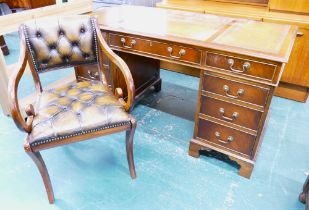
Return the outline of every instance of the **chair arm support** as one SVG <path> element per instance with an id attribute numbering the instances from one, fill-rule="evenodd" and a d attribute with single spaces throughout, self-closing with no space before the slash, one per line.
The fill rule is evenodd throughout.
<path id="1" fill-rule="evenodd" d="M 95 24 L 98 41 L 100 47 L 103 52 L 111 61 L 113 63 L 117 66 L 122 73 L 125 79 L 125 84 L 126 82 L 128 96 L 127 97 L 127 102 L 124 103 L 124 107 L 126 111 L 130 111 L 132 107 L 134 102 L 135 92 L 135 88 L 133 78 L 131 73 L 126 63 L 116 54 L 112 51 L 104 39 L 99 28 L 97 24 Z"/>
<path id="2" fill-rule="evenodd" d="M 20 55 L 18 63 L 18 69 L 16 69 L 10 77 L 9 82 L 8 89 L 9 93 L 9 105 L 11 113 L 11 115 L 16 125 L 19 129 L 28 133 L 30 133 L 32 129 L 32 124 L 34 115 L 34 111 L 32 105 L 28 106 L 26 110 L 26 114 L 28 115 L 27 120 L 28 121 L 25 121 L 21 113 L 19 108 L 18 95 L 18 88 L 20 80 L 25 70 L 27 64 L 26 51 L 26 45 L 23 37 L 21 37 L 20 46 Z"/>

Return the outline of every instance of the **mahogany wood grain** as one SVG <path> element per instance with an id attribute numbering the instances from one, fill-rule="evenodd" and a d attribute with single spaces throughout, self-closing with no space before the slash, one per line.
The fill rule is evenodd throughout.
<path id="1" fill-rule="evenodd" d="M 29 113 L 29 119 L 33 119 L 30 121 L 25 121 L 23 115 L 21 114 L 18 97 L 18 88 L 20 80 L 24 73 L 28 60 L 29 55 L 27 51 L 26 50 L 26 45 L 24 36 L 21 33 L 20 40 L 20 55 L 18 61 L 18 68 L 13 72 L 9 81 L 8 87 L 9 97 L 9 106 L 11 113 L 11 115 L 17 127 L 18 128 L 22 131 L 26 132 L 27 133 L 31 133 L 32 129 L 32 125 L 34 114 L 35 113 Z M 34 77 L 36 89 L 41 91 L 41 85 L 37 77 Z"/>
<path id="2" fill-rule="evenodd" d="M 127 36 L 119 34 L 109 33 L 109 43 L 111 47 L 124 48 L 122 49 L 131 50 L 144 52 L 148 52 L 151 53 L 152 51 L 151 45 L 151 41 L 149 40 L 139 38 L 131 36 Z M 124 41 L 124 43 L 121 42 L 122 38 Z M 136 44 L 132 44 L 132 42 L 134 43 Z"/>
<path id="3" fill-rule="evenodd" d="M 254 166 L 255 163 L 252 161 L 236 154 L 225 149 L 205 142 L 206 141 L 195 140 L 197 139 L 191 139 L 189 147 L 189 155 L 196 158 L 200 157 L 200 151 L 202 150 L 204 151 L 215 150 L 222 153 L 227 154 L 227 157 L 231 160 L 235 161 L 240 167 L 239 171 L 239 175 L 244 177 L 250 179 Z"/>
<path id="4" fill-rule="evenodd" d="M 53 188 L 50 179 L 49 174 L 44 161 L 40 153 L 41 152 L 37 152 L 27 151 L 26 152 L 34 162 L 36 165 L 40 173 L 43 180 L 44 185 L 46 190 L 47 196 L 48 194 L 48 199 L 50 204 L 54 203 L 55 198 L 54 197 Z M 25 146 L 28 147 L 28 145 Z"/>
<path id="5" fill-rule="evenodd" d="M 76 78 L 78 81 L 87 80 L 101 80 L 100 77 L 99 70 L 97 65 L 85 65 L 83 66 L 79 66 L 75 67 L 75 70 Z"/>
<path id="6" fill-rule="evenodd" d="M 233 17 L 249 18 L 250 19 L 283 24 L 289 24 L 298 26 L 300 33 L 304 35 L 297 37 L 295 44 L 288 63 L 287 64 L 282 76 L 282 82 L 298 85 L 300 90 L 304 87 L 309 87 L 309 80 L 308 71 L 309 65 L 307 64 L 309 52 L 308 41 L 309 20 L 308 12 L 308 0 L 302 0 L 289 1 L 283 0 L 269 0 L 269 6 L 271 11 L 269 11 L 268 7 L 259 7 L 252 5 L 248 5 L 237 3 L 226 3 L 214 1 L 196 0 L 166 0 L 161 2 L 157 3 L 157 7 L 205 13 L 221 15 Z M 291 91 L 286 91 L 283 97 L 295 100 L 295 92 L 298 89 L 292 88 Z M 302 95 L 304 91 L 301 91 L 297 94 Z M 277 96 L 282 96 L 282 94 Z"/>
<path id="7" fill-rule="evenodd" d="M 203 87 L 202 85 L 203 90 L 220 95 L 224 96 L 231 99 L 235 99 L 235 97 L 239 97 L 235 100 L 239 100 L 258 105 L 264 107 L 266 103 L 269 92 L 269 88 L 265 88 L 260 86 L 255 86 L 244 83 L 237 82 L 232 80 L 234 79 L 230 79 L 222 77 L 212 76 L 206 73 L 202 76 L 204 77 Z M 243 88 L 244 92 L 242 95 L 238 95 L 237 92 Z M 227 95 L 227 91 L 224 90 L 224 86 L 227 86 L 229 89 L 228 94 L 230 95 Z"/>
<path id="8" fill-rule="evenodd" d="M 160 68 L 163 69 L 164 69 L 177 72 L 180 73 L 189 75 L 197 77 L 199 77 L 200 73 L 201 70 L 197 68 L 189 67 L 191 66 L 186 66 L 178 64 L 165 61 L 160 61 Z"/>
<path id="9" fill-rule="evenodd" d="M 133 148 L 133 142 L 135 131 L 137 124 L 136 120 L 133 118 L 132 117 L 131 124 L 132 124 L 131 129 L 126 131 L 126 147 L 127 159 L 129 167 L 130 172 L 130 176 L 134 179 L 136 178 L 136 174 L 134 161 Z"/>
<path id="10" fill-rule="evenodd" d="M 201 57 L 202 51 L 194 49 L 173 44 L 173 45 L 166 43 L 158 42 L 156 41 L 143 39 L 132 36 L 126 36 L 110 33 L 110 46 L 124 49 L 157 55 L 187 62 L 197 64 L 201 64 Z M 183 50 L 184 54 L 182 56 L 181 53 Z M 124 41 L 124 43 L 121 42 L 122 38 Z M 171 52 L 168 51 L 169 48 Z"/>
<path id="11" fill-rule="evenodd" d="M 206 61 L 206 65 L 209 66 L 222 69 L 227 70 L 234 73 L 237 73 L 236 71 L 243 71 L 245 71 L 243 73 L 239 73 L 240 74 L 245 74 L 248 76 L 256 77 L 261 78 L 272 81 L 276 72 L 277 68 L 277 66 L 270 64 L 258 62 L 257 61 L 247 60 L 235 57 L 224 55 L 212 53 L 207 53 Z M 244 70 L 243 67 L 247 62 L 251 66 L 246 70 Z M 228 63 L 229 58 L 230 59 L 235 63 L 233 65 Z"/>
<path id="12" fill-rule="evenodd" d="M 101 73 L 101 77 L 104 76 L 106 81 L 106 83 L 110 88 L 115 89 L 113 86 L 113 81 L 111 69 L 110 70 L 112 62 L 111 61 L 104 53 L 102 54 L 101 52 L 99 61 L 101 68 L 100 68 L 102 72 Z M 102 36 L 107 44 L 109 39 L 108 37 L 108 34 L 103 32 L 102 35 Z"/>
<path id="13" fill-rule="evenodd" d="M 110 49 L 107 43 L 102 35 L 100 30 L 97 24 L 95 25 L 98 35 L 97 35 L 99 46 L 99 47 L 102 51 L 102 52 L 108 59 L 121 73 L 124 79 L 125 85 L 126 86 L 125 91 L 127 91 L 127 100 L 124 104 L 124 107 L 126 111 L 130 111 L 133 107 L 135 96 L 135 88 L 133 78 L 131 73 L 126 63 L 116 54 Z M 99 63 L 100 67 L 103 68 L 102 63 Z"/>
<path id="14" fill-rule="evenodd" d="M 197 137 L 203 140 L 208 141 L 215 144 L 228 149 L 234 152 L 238 153 L 242 153 L 246 155 L 251 156 L 251 152 L 252 152 L 255 141 L 256 136 L 251 135 L 232 128 L 231 128 L 214 123 L 208 120 L 203 119 L 199 119 L 199 126 L 198 130 Z M 233 138 L 233 140 L 229 142 L 228 140 L 229 136 Z M 219 132 L 220 136 L 216 136 L 216 132 Z"/>
<path id="15" fill-rule="evenodd" d="M 146 89 L 150 88 L 150 84 L 155 85 L 158 83 L 154 84 L 153 83 L 155 82 L 159 80 L 160 80 L 160 64 L 159 60 L 152 59 L 130 54 L 129 53 L 117 52 L 117 53 L 127 64 L 128 65 L 131 72 L 132 76 L 134 79 L 134 83 L 136 91 L 135 92 L 136 97 L 140 96 L 141 93 Z M 113 78 L 113 84 L 114 88 L 115 88 L 119 87 L 123 89 L 123 95 L 125 99 L 127 96 L 127 92 L 125 88 L 124 89 L 125 85 L 123 77 L 117 68 L 113 68 L 112 70 Z M 161 87 L 158 87 L 157 91 L 159 91 Z M 134 98 L 137 100 L 140 98 Z M 160 85 L 160 82 L 157 84 Z"/>
<path id="16" fill-rule="evenodd" d="M 238 163 L 240 167 L 239 171 L 239 175 L 244 177 L 250 179 L 254 166 L 254 164 L 252 162 L 244 160 L 238 159 L 240 158 L 235 158 L 235 156 L 233 156 L 229 155 L 228 157 L 232 160 Z"/>
<path id="17" fill-rule="evenodd" d="M 240 175 L 250 178 L 262 140 L 262 134 L 274 89 L 278 84 L 285 65 L 290 55 L 297 31 L 296 27 L 270 23 L 257 22 L 252 20 L 222 17 L 185 12 L 151 8 L 123 6 L 121 7 L 100 9 L 93 13 L 98 17 L 101 31 L 105 34 L 112 49 L 116 51 L 128 64 L 134 78 L 138 78 L 135 83 L 139 97 L 160 80 L 159 77 L 151 77 L 159 66 L 160 62 L 169 62 L 183 67 L 179 71 L 186 73 L 195 70 L 195 75 L 200 71 L 200 82 L 198 94 L 198 101 L 195 116 L 195 125 L 193 137 L 190 142 L 189 153 L 195 157 L 199 157 L 199 150 L 212 149 L 227 155 L 241 166 Z M 235 109 L 242 115 L 237 124 L 227 120 L 233 113 Z M 122 86 L 121 77 L 117 73 L 117 68 L 112 69 L 116 79 L 114 88 Z M 219 108 L 224 108 L 224 115 L 218 113 Z M 173 64 L 166 67 L 173 69 Z M 155 60 L 157 67 L 153 68 Z M 147 18 L 147 22 L 141 21 Z M 149 59 L 149 63 L 143 60 Z M 188 70 L 183 70 L 189 66 Z M 151 78 L 156 78 L 155 82 Z"/>
<path id="18" fill-rule="evenodd" d="M 186 62 L 193 63 L 199 65 L 201 64 L 202 55 L 202 51 L 192 48 L 181 46 L 173 44 L 164 43 L 160 42 L 154 42 L 152 43 L 153 47 L 153 53 L 158 55 L 172 59 L 178 60 Z M 181 53 L 183 50 L 184 54 L 182 56 Z M 168 51 L 168 49 L 171 49 L 171 52 Z"/>
<path id="19" fill-rule="evenodd" d="M 121 6 L 119 7 L 99 9 L 93 13 L 98 17 L 98 21 L 101 29 L 107 31 L 124 33 L 162 40 L 173 43 L 195 46 L 191 48 L 212 48 L 233 53 L 244 54 L 262 59 L 271 60 L 279 62 L 287 62 L 291 47 L 294 43 L 290 41 L 295 39 L 297 28 L 293 26 L 257 22 L 244 19 L 240 19 L 211 15 L 202 14 L 171 10 L 159 9 L 147 7 Z M 255 34 L 262 34 L 259 39 L 255 39 L 256 36 L 248 36 L 248 32 Z M 271 32 L 272 36 L 264 34 L 264 32 Z M 266 48 L 260 47 L 262 45 L 268 46 Z M 212 35 L 217 35 L 216 40 Z M 237 35 L 233 32 L 237 29 Z M 269 41 L 271 40 L 277 40 L 277 42 Z M 222 28 L 227 28 L 223 32 Z M 143 19 L 147 19 L 146 23 Z"/>
<path id="20" fill-rule="evenodd" d="M 257 130 L 261 119 L 262 113 L 262 112 L 251 109 L 228 102 L 223 101 L 208 97 L 209 96 L 202 96 L 201 99 L 201 108 L 200 112 L 209 116 L 211 116 L 221 120 L 242 126 L 253 130 Z"/>
<path id="21" fill-rule="evenodd" d="M 262 106 L 257 106 L 250 103 L 245 103 L 241 100 L 235 99 L 228 99 L 227 97 L 207 91 L 203 91 L 203 86 L 212 85 L 218 82 L 214 81 L 206 81 L 207 77 L 204 75 L 209 75 L 214 78 L 222 78 L 220 74 L 204 71 L 206 72 L 201 71 L 201 77 L 199 91 L 195 124 L 193 139 L 191 139 L 189 149 L 189 154 L 195 157 L 199 157 L 199 150 L 205 150 L 212 149 L 227 155 L 231 159 L 237 162 L 240 166 L 239 174 L 244 177 L 250 178 L 252 172 L 254 167 L 258 152 L 262 142 L 262 137 L 264 124 L 266 119 L 274 88 L 269 86 L 261 85 L 240 79 L 229 76 L 223 77 L 223 79 L 233 83 L 240 83 L 245 82 L 245 84 L 251 86 L 267 90 L 265 98 L 266 103 Z M 223 100 L 231 104 L 228 105 L 238 105 L 254 109 L 258 109 L 262 113 L 259 125 L 258 126 L 257 132 L 252 132 L 252 130 L 244 127 L 239 126 L 233 123 L 224 121 L 198 112 L 202 109 L 202 97 L 204 97 L 204 93 L 219 100 Z M 206 141 L 198 137 L 198 133 L 200 129 L 200 119 L 209 120 L 217 125 L 230 128 L 241 132 L 246 134 L 250 136 L 256 136 L 255 140 L 252 147 L 252 151 L 250 155 L 243 153 L 238 153 L 232 150 L 221 146 L 210 141 Z M 204 130 L 205 133 L 209 130 Z"/>

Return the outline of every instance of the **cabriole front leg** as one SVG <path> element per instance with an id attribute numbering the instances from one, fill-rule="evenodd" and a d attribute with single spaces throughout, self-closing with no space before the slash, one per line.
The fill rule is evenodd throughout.
<path id="1" fill-rule="evenodd" d="M 50 204 L 53 204 L 54 202 L 54 195 L 52 186 L 48 172 L 48 171 L 40 153 L 41 152 L 34 152 L 28 147 L 30 146 L 25 146 L 25 150 L 26 152 L 34 162 L 39 170 L 40 173 L 44 183 L 48 198 Z"/>
<path id="2" fill-rule="evenodd" d="M 126 147 L 127 159 L 129 167 L 131 178 L 134 179 L 136 178 L 136 174 L 134 162 L 133 147 L 133 140 L 135 132 L 136 126 L 136 121 L 132 116 L 131 121 L 131 129 L 126 131 Z"/>

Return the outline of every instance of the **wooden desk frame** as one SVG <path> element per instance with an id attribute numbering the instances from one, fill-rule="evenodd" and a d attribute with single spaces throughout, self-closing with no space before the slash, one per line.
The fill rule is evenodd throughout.
<path id="1" fill-rule="evenodd" d="M 195 117 L 195 125 L 193 137 L 190 142 L 189 155 L 199 157 L 201 150 L 215 150 L 226 155 L 232 160 L 236 161 L 240 167 L 240 175 L 250 179 L 262 140 L 263 130 L 274 91 L 278 84 L 292 48 L 297 32 L 297 27 L 289 27 L 277 53 L 264 53 L 260 51 L 224 45 L 213 42 L 216 36 L 221 35 L 227 27 L 221 26 L 208 37 L 207 41 L 200 41 L 183 37 L 157 33 L 151 33 L 140 28 L 136 32 L 124 26 L 121 18 L 130 13 L 136 14 L 135 8 L 130 8 L 122 14 L 120 9 L 102 10 L 103 14 L 97 11 L 93 14 L 98 16 L 98 22 L 104 38 L 111 48 L 128 64 L 133 77 L 136 89 L 136 101 L 147 92 L 150 88 L 155 87 L 156 92 L 161 90 L 160 66 L 161 62 L 177 65 L 184 69 L 196 70 L 200 80 L 200 84 L 198 92 L 198 99 Z M 104 61 L 105 69 L 110 72 L 108 80 L 114 90 L 119 87 L 123 89 L 123 80 L 115 68 L 109 65 L 108 61 Z M 226 107 L 227 112 L 222 115 L 218 116 L 217 107 L 211 107 L 215 112 L 209 115 L 202 110 L 205 95 L 212 102 Z M 246 95 L 238 99 L 233 96 L 234 92 L 223 92 L 222 81 L 229 85 L 232 89 L 239 88 L 238 90 L 245 88 Z M 242 120 L 229 122 L 230 118 L 228 107 L 234 107 L 241 111 Z M 206 133 L 210 133 L 210 129 L 218 129 L 222 134 L 221 139 L 213 139 L 213 136 L 202 136 Z M 91 79 L 88 71 L 81 69 L 75 75 L 80 79 Z M 236 135 L 233 143 L 221 141 L 227 137 L 228 131 Z M 235 69 L 244 68 L 246 62 L 250 66 L 248 71 L 241 73 Z M 216 90 L 206 91 L 210 84 L 220 84 Z M 114 24 L 104 23 L 105 19 L 100 19 L 101 14 Z M 120 17 L 121 27 L 117 27 L 116 17 Z M 207 78 L 216 82 L 205 83 Z M 227 60 L 232 60 L 233 64 L 227 64 Z M 168 13 L 174 18 L 175 12 Z M 155 9 L 148 9 L 150 13 Z M 176 12 L 176 16 L 183 14 Z M 108 14 L 113 14 L 109 18 Z M 97 74 L 92 71 L 92 75 Z M 204 121 L 208 123 L 206 127 Z M 235 22 L 227 22 L 231 24 Z"/>

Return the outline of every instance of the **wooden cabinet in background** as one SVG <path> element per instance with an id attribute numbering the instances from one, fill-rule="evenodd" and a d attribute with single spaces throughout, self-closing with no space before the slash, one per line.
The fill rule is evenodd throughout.
<path id="1" fill-rule="evenodd" d="M 267 5 L 269 1 L 270 0 L 213 0 L 215 1 L 222 2 L 237 3 L 249 4 L 258 5 Z"/>
<path id="2" fill-rule="evenodd" d="M 309 14 L 309 1 L 307 0 L 270 0 L 269 5 L 269 9 L 275 11 L 289 12 L 293 13 L 304 14 Z"/>
<path id="3" fill-rule="evenodd" d="M 306 102 L 309 93 L 308 89 L 309 85 L 309 29 L 300 28 L 289 61 L 286 65 L 285 70 L 282 76 L 280 86 L 276 90 L 275 95 L 286 98 L 291 98 L 298 101 L 302 102 Z"/>
<path id="4" fill-rule="evenodd" d="M 244 0 L 165 0 L 164 1 L 157 3 L 157 7 L 205 13 L 258 20 L 266 22 L 295 25 L 299 27 L 299 32 L 289 60 L 282 75 L 279 85 L 275 92 L 275 95 L 286 98 L 302 102 L 306 102 L 309 92 L 309 0 L 295 0 L 291 1 L 283 0 L 269 0 L 267 5 L 267 1 L 259 1 L 260 4 L 247 4 L 250 3 L 258 3 L 258 1 Z M 168 65 L 169 70 L 177 69 L 175 71 L 180 71 L 177 66 Z M 187 71 L 185 73 L 194 75 L 198 74 L 195 72 Z M 162 68 L 167 66 L 163 61 Z"/>
<path id="5" fill-rule="evenodd" d="M 290 55 L 290 60 L 285 67 L 287 71 L 282 75 L 282 79 L 281 80 L 287 83 L 295 84 L 296 85 L 298 84 L 304 86 L 308 86 L 309 80 L 308 82 L 309 74 L 309 30 L 307 29 L 299 29 L 299 32 L 294 45 L 291 56 Z M 307 69 L 307 71 L 303 70 Z"/>
<path id="6" fill-rule="evenodd" d="M 52 5 L 56 3 L 56 0 L 4 0 L 5 4 L 6 2 L 10 8 L 23 8 L 32 9 L 45 6 Z"/>

